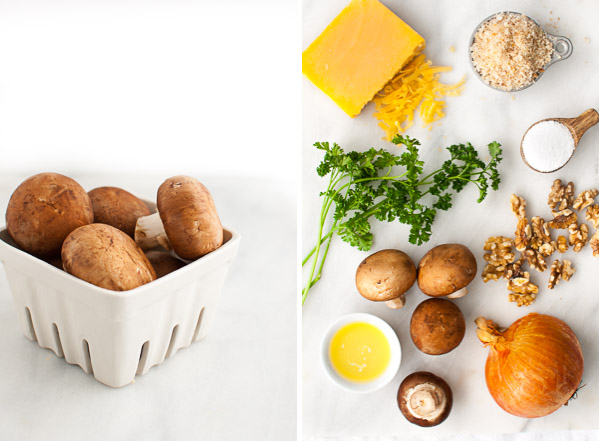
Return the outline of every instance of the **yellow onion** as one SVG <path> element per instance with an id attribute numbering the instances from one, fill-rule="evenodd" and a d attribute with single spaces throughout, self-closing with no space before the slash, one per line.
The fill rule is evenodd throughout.
<path id="1" fill-rule="evenodd" d="M 557 318 L 547 315 L 532 313 L 515 322 L 504 331 L 500 331 L 495 323 L 482 317 L 476 319 L 478 337 L 490 350 L 486 363 L 485 374 L 488 390 L 499 406 L 507 412 L 520 417 L 533 418 L 548 415 L 567 403 L 577 390 L 583 374 L 583 356 L 580 344 L 576 336 L 568 325 Z"/>

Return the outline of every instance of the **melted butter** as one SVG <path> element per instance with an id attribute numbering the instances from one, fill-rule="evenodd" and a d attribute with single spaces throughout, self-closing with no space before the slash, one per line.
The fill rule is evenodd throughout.
<path id="1" fill-rule="evenodd" d="M 329 348 L 329 357 L 334 370 L 344 379 L 358 383 L 373 381 L 385 372 L 390 361 L 391 355 L 390 345 L 383 332 L 373 325 L 362 322 L 355 322 L 344 326 L 338 330 L 331 340 Z"/>

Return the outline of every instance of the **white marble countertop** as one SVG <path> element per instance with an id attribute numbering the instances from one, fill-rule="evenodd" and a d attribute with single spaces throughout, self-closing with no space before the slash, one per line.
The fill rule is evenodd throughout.
<path id="1" fill-rule="evenodd" d="M 205 339 L 182 350 L 126 387 L 113 389 L 98 383 L 93 377 L 25 338 L 18 325 L 3 268 L 0 276 L 0 429 L 4 440 L 160 440 L 286 440 L 296 438 L 296 323 L 295 282 L 296 193 L 293 183 L 254 178 L 206 177 L 201 179 L 213 195 L 223 224 L 235 228 L 242 236 L 239 252 L 229 271 L 213 326 Z M 73 176 L 87 190 L 103 185 L 120 186 L 141 197 L 153 200 L 157 188 L 166 176 Z M 0 176 L 0 213 L 4 213 L 11 193 L 26 176 L 4 176 Z"/>
<path id="2" fill-rule="evenodd" d="M 552 432 L 552 439 L 591 439 L 599 425 L 596 415 L 599 405 L 599 354 L 595 340 L 599 332 L 597 285 L 595 279 L 599 263 L 588 246 L 579 253 L 567 252 L 577 271 L 569 282 L 563 282 L 552 291 L 546 288 L 548 273 L 531 272 L 541 288 L 537 301 L 530 307 L 520 308 L 508 302 L 505 282 L 485 283 L 476 276 L 468 296 L 455 301 L 466 316 L 466 338 L 455 351 L 434 358 L 416 350 L 409 335 L 409 322 L 413 309 L 427 297 L 415 286 L 408 292 L 406 308 L 395 311 L 361 298 L 354 285 L 355 267 L 370 253 L 360 252 L 335 237 L 320 281 L 312 290 L 303 309 L 302 351 L 303 435 L 306 439 L 382 440 L 394 435 L 402 439 L 434 439 L 451 435 L 453 439 L 507 439 L 499 433 L 528 432 Z M 583 137 L 572 160 L 558 173 L 541 175 L 527 168 L 520 159 L 519 146 L 522 135 L 532 123 L 543 118 L 576 116 L 589 108 L 599 106 L 599 60 L 597 56 L 599 4 L 590 0 L 567 4 L 554 0 L 522 2 L 472 0 L 457 2 L 382 0 L 391 9 L 427 39 L 426 56 L 436 64 L 452 66 L 455 70 L 442 76 L 443 82 L 455 82 L 465 75 L 467 80 L 462 96 L 448 99 L 447 116 L 429 132 L 417 122 L 407 133 L 422 142 L 421 153 L 431 171 L 447 158 L 442 147 L 470 140 L 484 154 L 486 144 L 497 139 L 504 147 L 504 159 L 500 167 L 502 182 L 499 192 L 491 192 L 484 202 L 476 205 L 477 192 L 472 187 L 455 196 L 452 210 L 438 214 L 430 242 L 420 247 L 408 244 L 406 225 L 373 223 L 374 241 L 372 252 L 386 248 L 401 248 L 417 263 L 427 250 L 440 243 L 457 242 L 467 245 L 476 255 L 480 271 L 484 266 L 482 246 L 487 237 L 499 234 L 513 236 L 516 221 L 509 204 L 510 194 L 517 193 L 528 201 L 528 213 L 550 218 L 547 197 L 553 179 L 573 180 L 578 191 L 599 186 L 599 127 L 594 127 Z M 476 338 L 474 320 L 480 314 L 505 326 L 530 312 L 548 313 L 566 321 L 580 338 L 585 358 L 584 386 L 575 401 L 544 418 L 520 419 L 501 410 L 488 393 L 484 377 L 484 365 L 488 352 Z M 475 26 L 484 18 L 496 12 L 515 9 L 532 17 L 550 33 L 570 37 L 575 50 L 568 60 L 552 65 L 536 85 L 518 93 L 501 93 L 488 88 L 475 78 L 468 64 L 468 40 Z M 403 356 L 401 367 L 393 382 L 378 392 L 360 396 L 343 391 L 327 379 L 318 359 L 320 340 L 327 326 L 337 317 L 354 312 L 369 312 L 386 320 L 396 331 L 402 344 Z M 353 120 L 303 77 L 302 251 L 307 251 L 314 243 L 321 201 L 317 194 L 326 187 L 314 170 L 323 156 L 311 145 L 316 141 L 336 141 L 347 151 L 377 147 L 396 148 L 382 139 L 383 134 L 372 116 L 372 103 Z M 435 428 L 423 429 L 407 422 L 397 409 L 396 394 L 400 381 L 415 370 L 430 370 L 445 378 L 453 388 L 454 405 L 450 418 Z M 344 0 L 321 2 L 304 0 L 302 4 L 303 22 L 302 50 L 306 48 L 348 1 Z M 515 439 L 538 439 L 531 435 Z"/>

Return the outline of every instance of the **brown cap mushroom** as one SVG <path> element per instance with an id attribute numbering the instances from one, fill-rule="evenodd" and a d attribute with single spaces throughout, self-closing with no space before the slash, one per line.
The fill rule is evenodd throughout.
<path id="1" fill-rule="evenodd" d="M 62 244 L 67 235 L 77 228 L 93 222 L 93 214 L 91 202 L 85 190 L 74 180 L 65 176 L 54 173 L 43 173 L 32 176 L 19 185 L 10 198 L 6 213 L 6 223 L 8 232 L 18 246 L 25 251 L 39 257 L 51 257 L 60 253 Z"/>
<path id="2" fill-rule="evenodd" d="M 223 229 L 213 200 L 207 188 L 194 178 L 183 176 L 176 176 L 166 180 L 158 189 L 157 200 L 158 213 L 138 219 L 135 234 L 135 239 L 142 249 L 147 250 L 160 245 L 168 250 L 173 249 L 176 254 L 183 259 L 194 260 L 213 251 L 222 245 L 223 239 Z"/>
<path id="3" fill-rule="evenodd" d="M 417 348 L 424 353 L 432 355 L 441 355 L 449 352 L 458 346 L 464 337 L 465 331 L 465 321 L 462 313 L 458 307 L 450 301 L 442 298 L 432 298 L 424 301 L 417 306 L 412 316 L 410 324 L 410 331 L 412 339 Z"/>
<path id="4" fill-rule="evenodd" d="M 133 238 L 137 219 L 141 217 L 150 215 L 151 211 L 144 202 L 132 194 L 118 187 L 99 187 L 88 192 L 92 204 L 94 216 L 94 222 L 108 224 L 124 232 Z"/>
<path id="5" fill-rule="evenodd" d="M 356 271 L 356 285 L 360 294 L 367 299 L 374 301 L 385 301 L 388 306 L 395 309 L 403 307 L 405 303 L 405 293 L 414 283 L 416 279 L 416 268 L 413 262 L 407 254 L 399 250 L 391 249 L 379 251 L 369 256 L 361 262 Z"/>
<path id="6" fill-rule="evenodd" d="M 473 280 L 477 272 L 477 267 L 476 260 L 471 252 L 466 246 L 459 244 L 444 244 L 435 247 L 427 252 L 420 262 L 418 269 L 418 285 L 423 293 L 432 297 L 448 296 L 450 298 L 456 298 L 461 297 L 467 294 L 466 286 Z"/>
<path id="7" fill-rule="evenodd" d="M 423 371 L 419 371 L 411 374 L 404 379 L 401 384 L 398 391 L 397 399 L 400 410 L 407 420 L 414 424 L 424 427 L 430 427 L 435 426 L 443 422 L 448 416 L 451 410 L 453 398 L 451 389 L 445 380 L 429 372 Z"/>
<path id="8" fill-rule="evenodd" d="M 111 226 L 104 224 L 91 224 L 76 229 L 65 239 L 62 249 L 62 258 L 65 271 L 81 279 L 100 287 L 116 291 L 126 291 L 150 282 L 156 279 L 155 271 L 143 252 L 131 238 L 123 232 Z"/>
<path id="9" fill-rule="evenodd" d="M 145 253 L 148 259 L 152 265 L 155 271 L 158 279 L 185 266 L 184 262 L 174 257 L 168 253 L 163 251 L 152 250 Z"/>

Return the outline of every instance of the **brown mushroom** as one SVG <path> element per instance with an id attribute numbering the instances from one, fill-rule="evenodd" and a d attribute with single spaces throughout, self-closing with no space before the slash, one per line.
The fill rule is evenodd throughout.
<path id="1" fill-rule="evenodd" d="M 400 410 L 407 420 L 414 424 L 424 427 L 430 427 L 435 426 L 443 422 L 448 416 L 451 410 L 453 398 L 451 389 L 445 380 L 429 372 L 423 371 L 410 374 L 403 380 L 399 388 L 397 396 L 397 400 Z"/>
<path id="2" fill-rule="evenodd" d="M 419 350 L 427 354 L 434 355 L 439 355 L 447 353 L 454 349 L 459 345 L 463 338 L 465 333 L 465 322 L 463 314 L 455 304 L 448 300 L 441 298 L 432 298 L 424 301 L 417 306 L 412 316 L 410 324 L 410 331 L 413 342 Z"/>
<path id="3" fill-rule="evenodd" d="M 152 265 L 155 271 L 158 279 L 185 266 L 184 262 L 174 257 L 168 253 L 163 251 L 152 250 L 145 252 L 146 256 Z"/>
<path id="4" fill-rule="evenodd" d="M 188 260 L 194 260 L 213 251 L 222 245 L 223 239 L 223 229 L 213 200 L 207 188 L 196 179 L 185 176 L 176 176 L 166 180 L 158 189 L 157 200 L 158 213 L 138 219 L 135 231 L 135 241 L 145 250 L 160 246 L 168 250 L 172 249 L 180 258 Z"/>
<path id="5" fill-rule="evenodd" d="M 377 252 L 369 256 L 361 262 L 356 271 L 356 285 L 360 294 L 367 299 L 374 301 L 385 301 L 387 306 L 396 309 L 403 307 L 405 303 L 405 294 L 414 283 L 416 279 L 416 268 L 413 262 L 407 254 L 399 250 L 391 249 L 385 249 Z"/>
<path id="6" fill-rule="evenodd" d="M 64 240 L 72 231 L 79 227 L 93 222 L 93 214 L 91 202 L 86 192 L 77 182 L 70 178 L 56 173 L 40 173 L 29 178 L 19 185 L 10 198 L 6 213 L 6 223 L 8 232 L 17 245 L 23 250 L 38 257 L 52 257 L 59 254 Z"/>
<path id="7" fill-rule="evenodd" d="M 94 222 L 108 224 L 124 232 L 133 238 L 137 219 L 141 217 L 150 215 L 151 211 L 144 202 L 132 194 L 118 187 L 99 187 L 88 192 L 92 204 L 94 216 Z"/>
<path id="8" fill-rule="evenodd" d="M 76 229 L 65 239 L 62 249 L 62 258 L 65 271 L 81 279 L 100 287 L 116 291 L 126 291 L 150 282 L 156 279 L 155 271 L 143 252 L 131 238 L 123 232 L 111 226 L 104 224 L 91 224 Z"/>
<path id="9" fill-rule="evenodd" d="M 468 291 L 466 287 L 474 278 L 477 272 L 477 267 L 476 260 L 471 252 L 466 246 L 459 244 L 444 244 L 435 247 L 427 252 L 420 262 L 418 269 L 418 285 L 423 293 L 432 297 L 437 297 L 446 296 L 449 298 L 458 298 L 466 295 Z"/>

